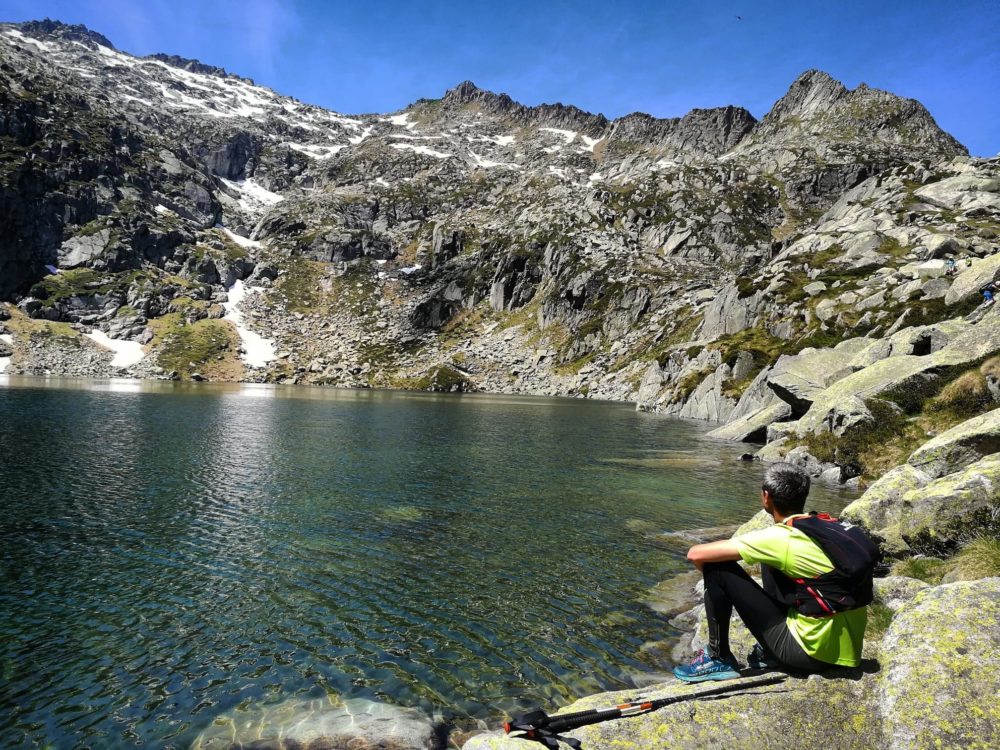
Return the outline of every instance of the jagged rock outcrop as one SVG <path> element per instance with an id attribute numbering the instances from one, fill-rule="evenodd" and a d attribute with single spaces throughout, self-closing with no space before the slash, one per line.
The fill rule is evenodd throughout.
<path id="1" fill-rule="evenodd" d="M 671 153 L 683 159 L 684 154 L 721 156 L 741 141 L 758 121 L 745 109 L 731 106 L 713 109 L 695 109 L 680 118 L 658 119 L 644 113 L 633 113 L 613 122 L 605 136 L 609 143 L 641 144 L 666 148 Z"/>

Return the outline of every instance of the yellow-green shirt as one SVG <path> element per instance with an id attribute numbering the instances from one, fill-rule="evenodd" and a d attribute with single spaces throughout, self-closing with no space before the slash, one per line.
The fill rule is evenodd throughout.
<path id="1" fill-rule="evenodd" d="M 771 566 L 791 578 L 814 577 L 830 571 L 834 568 L 828 557 L 810 537 L 795 528 L 776 523 L 771 527 L 747 533 L 733 540 L 743 561 L 749 564 L 758 563 Z M 789 609 L 786 620 L 790 632 L 806 653 L 816 659 L 827 663 L 855 667 L 860 661 L 868 612 L 864 607 L 827 617 L 812 617 L 800 614 L 794 607 Z"/>

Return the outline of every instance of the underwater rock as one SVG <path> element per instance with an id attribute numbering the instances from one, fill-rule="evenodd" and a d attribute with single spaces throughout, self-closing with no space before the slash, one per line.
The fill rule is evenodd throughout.
<path id="1" fill-rule="evenodd" d="M 235 711 L 221 716 L 192 743 L 191 750 L 439 750 L 445 746 L 443 727 L 419 711 L 361 699 L 349 699 L 341 702 L 334 699 L 290 700 L 275 705 L 255 707 L 248 711 Z"/>

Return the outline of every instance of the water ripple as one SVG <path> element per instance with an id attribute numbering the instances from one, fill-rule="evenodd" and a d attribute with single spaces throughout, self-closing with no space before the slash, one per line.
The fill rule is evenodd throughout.
<path id="1" fill-rule="evenodd" d="M 640 604 L 647 588 L 682 565 L 679 551 L 664 550 L 635 528 L 668 530 L 713 525 L 754 511 L 759 468 L 736 463 L 731 449 L 699 441 L 699 429 L 614 405 L 545 400 L 416 397 L 302 390 L 275 393 L 309 398 L 243 398 L 225 390 L 170 387 L 163 393 L 14 388 L 0 390 L 0 546 L 0 746 L 184 747 L 218 715 L 270 703 L 332 695 L 384 701 L 459 717 L 485 718 L 534 704 L 558 705 L 587 692 L 629 686 L 631 674 L 645 669 L 638 655 L 641 644 L 671 635 L 663 619 Z"/>

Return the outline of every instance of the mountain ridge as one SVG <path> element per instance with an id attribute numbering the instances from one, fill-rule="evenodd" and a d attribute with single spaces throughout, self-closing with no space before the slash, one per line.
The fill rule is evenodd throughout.
<path id="1" fill-rule="evenodd" d="M 14 138 L 4 179 L 37 192 L 10 193 L 7 248 L 0 253 L 6 297 L 16 299 L 30 319 L 106 327 L 112 335 L 151 337 L 154 363 L 163 344 L 155 331 L 172 306 L 186 305 L 188 322 L 209 321 L 235 278 L 271 286 L 258 313 L 286 342 L 293 365 L 243 370 L 242 378 L 322 381 L 334 384 L 421 382 L 421 373 L 447 357 L 437 340 L 469 315 L 486 319 L 530 313 L 545 355 L 515 379 L 518 388 L 579 390 L 578 369 L 627 361 L 626 368 L 607 372 L 609 395 L 635 398 L 648 350 L 681 333 L 663 333 L 656 310 L 704 307 L 693 291 L 723 288 L 779 252 L 807 222 L 868 176 L 908 162 L 961 156 L 961 149 L 944 135 L 883 145 L 856 138 L 840 151 L 801 149 L 783 135 L 789 117 L 821 116 L 851 94 L 824 72 L 806 71 L 760 122 L 739 106 L 694 110 L 674 119 L 634 113 L 612 121 L 566 104 L 527 106 L 464 81 L 437 99 L 420 99 L 394 115 L 344 115 L 300 102 L 214 67 L 164 54 L 142 58 L 78 42 L 89 30 L 48 22 L 32 27 L 36 44 L 25 44 L 18 26 L 7 26 L 0 38 L 23 75 L 2 77 L 8 137 Z M 353 330 L 348 343 L 307 339 L 284 316 L 310 309 L 297 295 L 324 300 L 331 330 Z M 339 288 L 344 266 L 371 294 L 360 307 L 338 306 L 325 290 Z M 493 364 L 483 351 L 479 387 L 504 389 L 497 373 L 518 356 L 512 342 Z M 101 296 L 55 282 L 82 271 L 102 275 Z M 387 337 L 377 358 L 361 333 Z M 866 123 L 863 108 L 837 114 Z M 891 118 L 877 124 L 888 133 L 896 124 Z M 305 281 L 291 294 L 291 278 Z M 861 89 L 862 105 L 874 95 Z"/>

